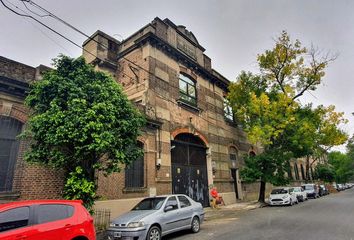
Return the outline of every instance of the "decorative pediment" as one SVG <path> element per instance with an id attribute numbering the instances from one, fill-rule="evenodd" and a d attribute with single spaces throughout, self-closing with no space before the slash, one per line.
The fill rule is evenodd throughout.
<path id="1" fill-rule="evenodd" d="M 183 35 L 196 44 L 199 45 L 199 44 L 196 38 L 192 32 L 187 30 L 185 26 L 181 25 L 177 26 L 177 28 L 182 34 L 183 32 Z"/>

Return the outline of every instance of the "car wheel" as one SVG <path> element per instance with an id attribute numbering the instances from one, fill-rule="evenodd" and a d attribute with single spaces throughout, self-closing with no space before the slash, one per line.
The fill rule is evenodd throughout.
<path id="1" fill-rule="evenodd" d="M 156 226 L 154 226 L 150 228 L 147 235 L 146 240 L 161 240 L 161 230 Z"/>
<path id="2" fill-rule="evenodd" d="M 195 233 L 199 232 L 200 228 L 200 221 L 198 217 L 194 217 L 191 224 L 191 229 L 193 233 Z"/>

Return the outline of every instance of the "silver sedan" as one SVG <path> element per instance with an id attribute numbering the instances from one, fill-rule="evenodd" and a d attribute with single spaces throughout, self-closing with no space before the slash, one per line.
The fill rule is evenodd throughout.
<path id="1" fill-rule="evenodd" d="M 156 240 L 160 240 L 162 236 L 178 231 L 188 229 L 195 233 L 199 232 L 200 226 L 204 219 L 204 211 L 202 205 L 185 195 L 176 194 L 178 195 L 170 195 L 145 198 L 140 202 L 129 212 L 113 220 L 107 232 L 107 236 L 108 240 L 125 239 L 144 240 L 142 239 Z"/>

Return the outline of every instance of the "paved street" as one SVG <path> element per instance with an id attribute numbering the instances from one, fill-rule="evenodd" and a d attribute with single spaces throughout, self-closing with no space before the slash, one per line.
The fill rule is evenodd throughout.
<path id="1" fill-rule="evenodd" d="M 332 194 L 315 200 L 310 199 L 309 201 L 290 207 L 269 207 L 246 211 L 231 211 L 227 214 L 223 214 L 221 219 L 211 219 L 203 224 L 200 234 L 190 234 L 186 232 L 168 236 L 164 239 L 216 239 L 220 240 L 227 239 L 247 240 L 264 239 L 273 239 L 300 240 L 304 239 L 311 240 L 349 240 L 354 239 L 354 190 L 350 189 L 336 194 Z"/>

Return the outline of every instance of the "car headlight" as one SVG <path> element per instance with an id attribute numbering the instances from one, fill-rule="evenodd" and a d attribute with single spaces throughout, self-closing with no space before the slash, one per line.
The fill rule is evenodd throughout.
<path id="1" fill-rule="evenodd" d="M 282 199 L 284 199 L 288 198 L 288 196 L 283 196 Z"/>
<path id="2" fill-rule="evenodd" d="M 144 222 L 140 221 L 141 222 L 131 222 L 126 226 L 129 228 L 134 228 L 143 227 L 144 226 Z"/>
<path id="3" fill-rule="evenodd" d="M 112 227 L 116 227 L 115 223 L 110 223 L 110 225 L 108 226 Z"/>

